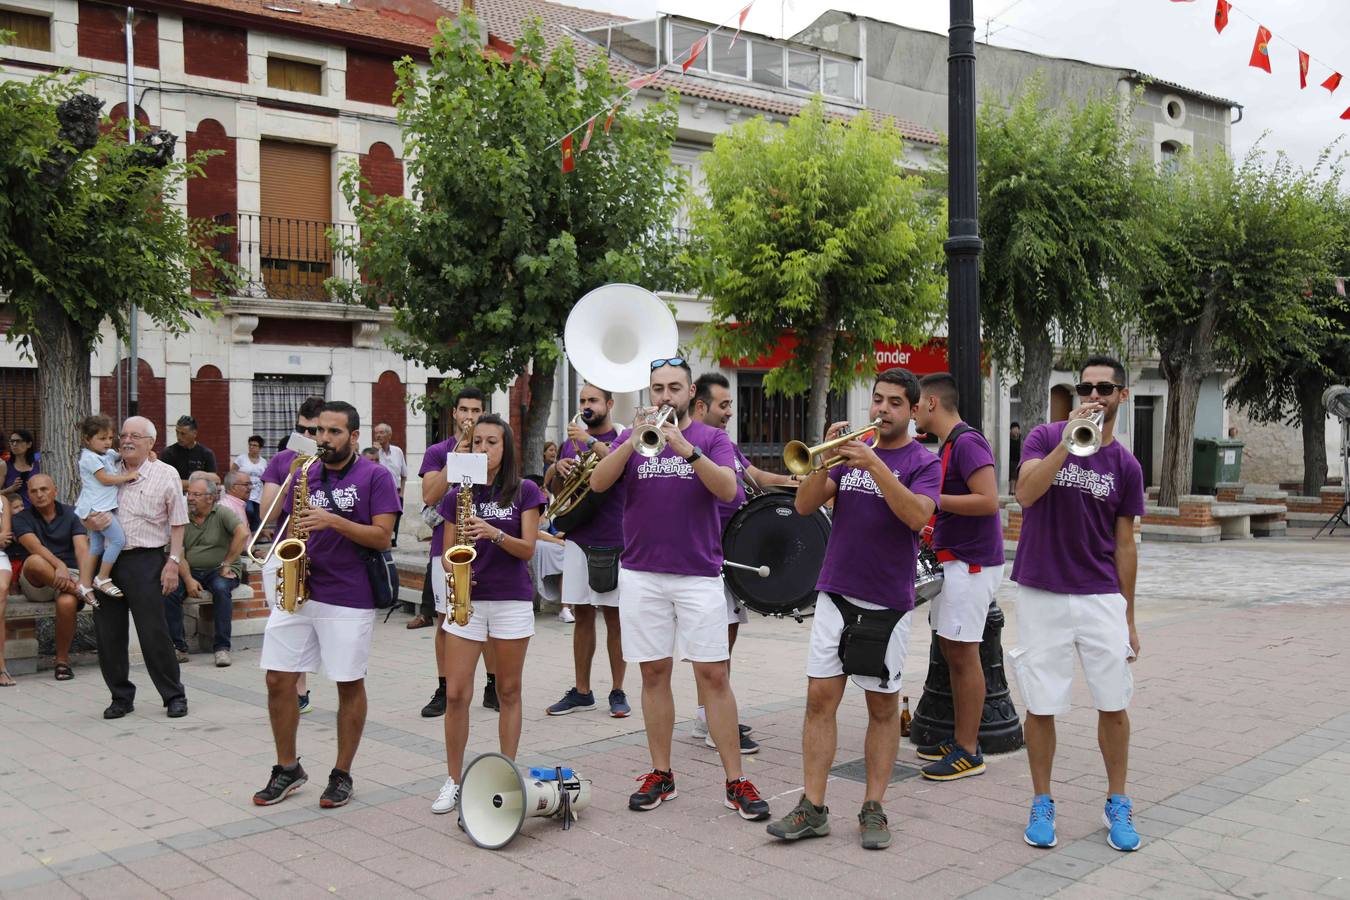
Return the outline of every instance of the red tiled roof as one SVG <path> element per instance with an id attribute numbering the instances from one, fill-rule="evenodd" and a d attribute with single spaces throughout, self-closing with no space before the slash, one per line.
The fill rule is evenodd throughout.
<path id="1" fill-rule="evenodd" d="M 491 35 L 511 43 L 519 41 L 523 35 L 523 22 L 529 18 L 538 17 L 542 23 L 545 42 L 551 49 L 569 35 L 564 29 L 585 29 L 633 21 L 627 16 L 539 0 L 474 0 L 475 11 Z M 786 96 L 767 97 L 747 84 L 747 90 L 738 92 L 733 84 L 693 75 L 683 76 L 667 71 L 649 90 L 678 90 L 682 96 L 723 103 L 786 117 L 796 114 L 807 104 L 808 98 L 796 99 Z M 943 141 L 939 134 L 918 124 L 873 111 L 875 120 L 893 123 L 907 140 L 936 145 Z M 610 56 L 609 65 L 616 77 L 625 80 L 639 73 L 639 69 L 617 56 Z M 579 38 L 574 38 L 578 60 L 583 63 L 601 52 L 599 48 Z M 436 0 L 442 7 L 457 13 L 459 8 L 458 0 Z M 840 119 L 852 117 L 843 113 L 833 111 L 830 116 Z"/>

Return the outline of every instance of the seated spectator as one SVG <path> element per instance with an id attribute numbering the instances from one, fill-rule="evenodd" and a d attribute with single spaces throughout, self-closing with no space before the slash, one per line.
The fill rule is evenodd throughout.
<path id="1" fill-rule="evenodd" d="M 233 512 L 241 522 L 246 522 L 250 531 L 256 529 L 257 525 L 249 507 L 247 499 L 250 489 L 250 481 L 247 475 L 239 471 L 230 471 L 223 477 L 223 488 L 220 494 L 219 504 Z"/>
<path id="2" fill-rule="evenodd" d="M 184 533 L 184 557 L 179 564 L 180 581 L 174 591 L 164 598 L 168 628 L 180 662 L 187 662 L 188 648 L 184 631 L 182 607 L 186 597 L 209 593 L 213 603 L 214 625 L 213 647 L 216 666 L 230 666 L 232 611 L 232 591 L 239 585 L 245 571 L 240 556 L 250 536 L 246 524 L 228 509 L 217 505 L 218 492 L 215 484 L 202 473 L 195 473 L 190 479 L 186 496 L 189 516 Z"/>
<path id="3" fill-rule="evenodd" d="M 0 488 L 0 495 L 19 498 L 26 508 L 31 503 L 29 495 L 28 484 L 31 477 L 41 471 L 41 455 L 37 450 L 36 439 L 31 431 L 21 428 L 12 430 L 8 440 L 11 455 L 7 466 L 2 470 L 3 484 Z"/>
<path id="4" fill-rule="evenodd" d="M 184 490 L 186 490 L 189 477 L 196 472 L 216 472 L 216 461 L 212 451 L 197 442 L 198 424 L 191 415 L 185 415 L 178 418 L 175 429 L 177 440 L 174 444 L 167 446 L 159 455 L 159 460 L 175 468 L 179 474 Z"/>
<path id="5" fill-rule="evenodd" d="M 79 575 L 80 566 L 87 564 L 88 548 L 87 532 L 72 508 L 56 502 L 56 488 L 51 476 L 36 473 L 28 481 L 31 506 L 14 518 L 12 553 L 23 563 L 19 579 L 20 590 L 27 601 L 35 603 L 56 603 L 54 677 L 60 681 L 70 680 L 75 675 L 68 661 L 75 630 L 77 612 L 84 604 Z M 92 601 L 91 591 L 83 596 Z"/>
<path id="6" fill-rule="evenodd" d="M 5 551 L 12 537 L 12 523 L 9 503 L 0 500 L 0 687 L 14 686 L 16 682 L 7 670 L 4 654 L 4 647 L 6 639 L 5 621 L 6 603 L 12 576 L 11 564 Z"/>

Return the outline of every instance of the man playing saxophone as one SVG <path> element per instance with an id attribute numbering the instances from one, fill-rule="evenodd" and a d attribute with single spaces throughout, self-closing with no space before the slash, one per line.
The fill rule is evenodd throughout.
<path id="1" fill-rule="evenodd" d="M 307 782 L 305 770 L 300 766 L 296 745 L 299 711 L 294 699 L 299 675 L 317 670 L 320 663 L 338 688 L 337 759 L 319 803 L 322 808 L 343 807 L 354 795 L 350 771 L 364 727 L 366 712 L 365 679 L 375 616 L 374 597 L 364 559 L 366 551 L 388 549 L 400 505 L 396 486 L 386 469 L 358 454 L 359 416 L 353 405 L 340 401 L 325 402 L 318 417 L 318 464 L 307 466 L 305 479 L 291 486 L 283 504 L 284 514 L 296 516 L 296 532 L 304 537 L 304 590 L 293 613 L 274 605 L 266 626 L 260 664 L 266 672 L 269 716 L 278 758 L 266 786 L 253 796 L 256 805 L 273 805 Z"/>

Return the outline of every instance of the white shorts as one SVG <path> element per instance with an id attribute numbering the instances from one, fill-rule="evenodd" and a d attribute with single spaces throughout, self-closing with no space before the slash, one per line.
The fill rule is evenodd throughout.
<path id="1" fill-rule="evenodd" d="M 1070 712 L 1075 654 L 1080 661 L 1096 708 L 1105 712 L 1126 709 L 1133 695 L 1133 676 L 1129 665 L 1130 651 L 1125 599 L 1120 593 L 1079 595 L 1058 594 L 1019 585 L 1017 600 L 1018 644 L 1009 654 L 1026 711 L 1036 715 L 1056 715 Z"/>
<path id="2" fill-rule="evenodd" d="M 726 599 L 727 625 L 748 623 L 748 611 L 736 598 L 724 580 L 723 585 L 723 591 Z"/>
<path id="3" fill-rule="evenodd" d="M 277 604 L 277 576 L 280 566 L 280 561 L 274 555 L 268 562 L 261 567 L 261 580 L 265 598 L 269 609 L 275 609 Z"/>
<path id="4" fill-rule="evenodd" d="M 12 567 L 7 555 L 2 551 L 0 551 L 0 572 L 5 572 L 7 573 L 12 572 Z"/>
<path id="5" fill-rule="evenodd" d="M 590 588 L 586 553 L 574 542 L 565 540 L 564 545 L 561 602 L 568 605 L 587 605 L 619 607 L 619 588 L 605 593 L 597 593 Z"/>
<path id="6" fill-rule="evenodd" d="M 984 567 L 978 573 L 971 573 L 967 563 L 958 560 L 943 563 L 944 576 L 941 591 L 931 602 L 929 617 L 933 632 L 951 641 L 979 643 L 982 639 L 989 608 L 1001 583 L 1004 569 L 1003 565 Z"/>
<path id="7" fill-rule="evenodd" d="M 701 576 L 658 573 L 627 569 L 620 566 L 620 614 L 623 655 L 626 662 L 641 663 L 677 657 L 692 662 L 716 662 L 729 659 L 726 601 L 720 576 Z"/>
<path id="8" fill-rule="evenodd" d="M 472 603 L 472 615 L 464 627 L 457 626 L 448 615 L 442 627 L 445 632 L 467 640 L 483 642 L 489 639 L 510 640 L 529 638 L 535 634 L 533 603 L 529 601 L 501 600 L 486 600 Z"/>
<path id="9" fill-rule="evenodd" d="M 832 678 L 844 675 L 843 663 L 839 655 L 840 642 L 845 622 L 835 603 L 826 592 L 819 592 L 815 606 L 808 654 L 807 675 L 812 678 Z M 849 676 L 854 684 L 866 691 L 894 694 L 900 692 L 902 671 L 906 659 L 911 625 L 912 612 L 903 616 L 893 628 L 885 655 L 886 668 L 891 675 L 884 688 L 880 677 L 855 675 Z M 845 595 L 846 600 L 863 609 L 879 610 L 884 607 Z"/>
<path id="10" fill-rule="evenodd" d="M 431 570 L 432 588 L 435 612 L 444 615 L 446 611 L 446 601 L 447 587 L 442 555 L 437 554 L 431 557 Z"/>
<path id="11" fill-rule="evenodd" d="M 362 680 L 366 675 L 376 614 L 375 609 L 356 609 L 309 600 L 292 613 L 273 607 L 266 625 L 260 663 L 261 669 L 288 672 L 316 672 L 320 665 L 331 680 L 341 683 Z"/>

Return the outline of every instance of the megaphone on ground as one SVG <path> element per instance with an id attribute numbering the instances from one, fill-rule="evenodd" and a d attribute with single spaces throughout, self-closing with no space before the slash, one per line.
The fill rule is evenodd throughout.
<path id="1" fill-rule="evenodd" d="M 522 769 L 500 753 L 486 753 L 475 758 L 464 771 L 460 796 L 460 825 L 475 845 L 488 849 L 498 849 L 509 843 L 520 831 L 526 819 L 532 817 L 560 817 L 566 830 L 579 813 L 590 805 L 591 781 L 578 778 L 573 770 L 563 767 Z"/>

